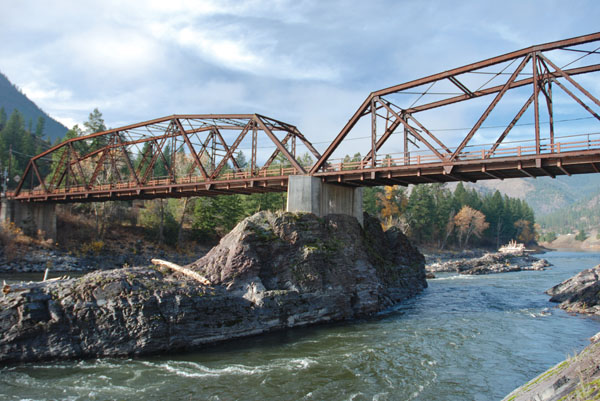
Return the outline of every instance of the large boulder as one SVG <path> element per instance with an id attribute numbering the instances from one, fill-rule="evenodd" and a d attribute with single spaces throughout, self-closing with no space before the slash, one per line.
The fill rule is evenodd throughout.
<path id="1" fill-rule="evenodd" d="M 551 296 L 550 301 L 560 303 L 559 307 L 571 312 L 594 314 L 600 314 L 600 264 L 590 269 L 587 269 L 568 279 L 546 291 L 547 294 Z"/>
<path id="2" fill-rule="evenodd" d="M 335 215 L 320 218 L 311 214 L 274 213 L 261 212 L 244 220 L 205 256 L 187 267 L 208 278 L 211 285 L 203 284 L 179 273 L 155 266 L 127 268 L 91 273 L 77 279 L 32 284 L 7 289 L 7 294 L 0 299 L 0 362 L 63 358 L 145 354 L 197 347 L 242 336 L 252 335 L 272 330 L 370 315 L 418 293 L 426 286 L 423 257 L 398 229 L 383 232 L 377 220 L 365 215 L 364 230 L 354 217 Z"/>

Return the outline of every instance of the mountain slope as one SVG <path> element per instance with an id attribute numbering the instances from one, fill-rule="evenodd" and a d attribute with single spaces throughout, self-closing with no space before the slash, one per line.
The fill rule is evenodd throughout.
<path id="1" fill-rule="evenodd" d="M 465 187 L 474 188 L 481 193 L 489 193 L 499 190 L 502 194 L 523 199 L 533 208 L 537 221 L 541 223 L 543 228 L 558 232 L 568 232 L 572 230 L 581 228 L 585 230 L 598 228 L 600 221 L 600 174 L 584 174 L 569 176 L 560 176 L 555 179 L 548 177 L 541 177 L 536 179 L 528 178 L 521 178 L 501 180 L 491 180 L 481 181 L 475 184 L 465 183 Z"/>
<path id="2" fill-rule="evenodd" d="M 562 234 L 574 232 L 581 229 L 588 233 L 600 229 L 600 192 L 593 196 L 580 200 L 567 207 L 549 214 L 541 216 L 537 220 L 543 228 Z"/>
<path id="3" fill-rule="evenodd" d="M 42 110 L 33 102 L 29 99 L 13 84 L 12 84 L 4 74 L 0 73 L 0 109 L 3 106 L 8 118 L 15 108 L 23 115 L 27 126 L 31 120 L 34 129 L 38 119 L 41 116 L 45 118 L 45 123 L 44 132 L 45 136 L 53 142 L 58 138 L 62 138 L 68 129 L 62 124 L 55 120 Z"/>

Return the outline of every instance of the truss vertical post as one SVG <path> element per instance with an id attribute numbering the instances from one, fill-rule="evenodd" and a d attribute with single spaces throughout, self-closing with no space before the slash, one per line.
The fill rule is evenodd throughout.
<path id="1" fill-rule="evenodd" d="M 251 167 L 251 175 L 254 175 L 256 170 L 257 156 L 257 128 L 256 124 L 253 124 L 252 139 L 252 146 Z"/>
<path id="2" fill-rule="evenodd" d="M 176 138 L 175 134 L 171 139 L 171 156 L 170 156 L 172 171 L 171 178 L 172 182 L 176 182 L 176 170 L 175 172 L 176 164 L 176 153 L 177 147 Z"/>
<path id="3" fill-rule="evenodd" d="M 211 131 L 212 136 L 211 153 L 211 161 L 210 165 L 212 174 L 215 171 L 216 165 L 216 136 L 214 132 L 215 131 Z"/>
<path id="4" fill-rule="evenodd" d="M 403 136 L 404 142 L 404 164 L 409 166 L 410 162 L 410 157 L 408 149 L 408 143 L 409 145 L 408 137 L 409 131 L 408 129 L 405 125 L 403 130 L 404 134 Z M 405 117 L 404 115 L 401 117 Z"/>
<path id="5" fill-rule="evenodd" d="M 549 79 L 547 82 L 548 87 L 547 88 L 547 105 L 549 116 L 550 139 L 550 148 L 552 153 L 554 153 L 554 129 L 553 110 L 552 87 L 551 81 Z"/>
<path id="6" fill-rule="evenodd" d="M 66 172 L 65 185 L 65 192 L 67 192 L 69 188 L 70 184 L 69 183 L 69 173 L 71 162 L 71 153 L 67 147 L 64 152 L 68 152 L 67 156 L 66 165 L 66 169 L 65 174 Z"/>
<path id="7" fill-rule="evenodd" d="M 296 158 L 296 135 L 294 134 L 292 138 L 291 151 L 293 157 Z"/>
<path id="8" fill-rule="evenodd" d="M 371 156 L 372 154 L 371 161 L 371 166 L 372 168 L 376 167 L 376 162 L 377 154 L 376 156 L 377 146 L 376 144 L 377 140 L 377 133 L 376 129 L 377 129 L 376 125 L 377 121 L 376 120 L 377 117 L 376 112 L 376 102 L 374 97 L 371 101 Z"/>
<path id="9" fill-rule="evenodd" d="M 532 55 L 533 79 L 534 103 L 535 132 L 535 140 L 536 154 L 540 154 L 540 137 L 539 114 L 539 98 L 538 100 L 539 92 L 539 77 L 537 65 L 537 52 L 534 52 Z"/>

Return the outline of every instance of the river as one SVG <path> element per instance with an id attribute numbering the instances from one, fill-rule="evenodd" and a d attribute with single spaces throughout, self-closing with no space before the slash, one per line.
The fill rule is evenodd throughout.
<path id="1" fill-rule="evenodd" d="M 582 270 L 600 264 L 600 253 L 551 252 L 542 256 L 555 265 L 543 272 L 531 271 L 481 276 L 440 275 L 429 282 L 429 287 L 423 294 L 371 319 L 291 330 L 231 342 L 197 352 L 131 359 L 106 359 L 12 365 L 0 369 L 0 399 L 7 400 L 252 400 L 499 400 L 514 389 L 563 359 L 574 354 L 588 344 L 588 338 L 600 330 L 600 321 L 594 318 L 570 315 L 550 304 L 545 290 Z"/>

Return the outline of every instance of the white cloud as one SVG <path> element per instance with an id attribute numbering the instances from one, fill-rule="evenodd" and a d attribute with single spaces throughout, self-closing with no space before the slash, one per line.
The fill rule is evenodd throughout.
<path id="1" fill-rule="evenodd" d="M 0 59 L 0 69 L 48 112 L 70 126 L 87 118 L 87 114 L 96 106 L 103 112 L 108 125 L 113 127 L 175 113 L 259 112 L 295 124 L 314 142 L 330 141 L 339 132 L 369 92 L 533 44 L 596 31 L 598 4 L 590 0 L 571 5 L 568 13 L 560 12 L 560 2 L 552 0 L 543 8 L 513 0 L 496 3 L 468 1 L 462 3 L 376 0 L 369 2 L 267 1 L 222 1 L 152 0 L 148 2 L 90 1 L 76 3 L 58 0 L 47 4 L 24 0 L 8 8 L 0 17 L 0 36 L 4 39 Z M 433 116 L 428 123 L 434 128 L 464 126 L 475 118 L 468 109 L 459 113 Z M 354 142 L 348 144 L 347 152 L 360 151 L 362 144 Z M 582 82 L 596 90 L 600 84 L 581 77 Z M 448 133 L 448 140 L 454 140 L 456 135 Z"/>

